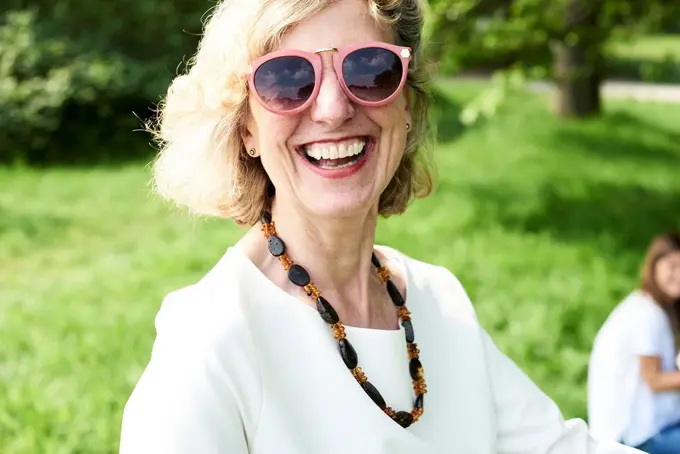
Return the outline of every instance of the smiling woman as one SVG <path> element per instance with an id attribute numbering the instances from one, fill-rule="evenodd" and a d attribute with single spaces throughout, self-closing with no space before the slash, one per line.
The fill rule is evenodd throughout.
<path id="1" fill-rule="evenodd" d="M 496 346 L 476 320 L 474 309 L 462 285 L 449 270 L 413 259 L 392 248 L 374 244 L 378 217 L 402 213 L 413 199 L 426 196 L 432 188 L 425 137 L 427 111 L 426 82 L 420 50 L 424 0 L 225 0 L 213 12 L 191 69 L 170 86 L 157 130 L 162 148 L 153 172 L 159 193 L 196 212 L 229 218 L 249 228 L 199 282 L 168 294 L 156 318 L 157 336 L 149 362 L 124 410 L 120 451 L 124 454 L 234 453 L 239 454 L 372 453 L 492 453 L 613 454 L 629 452 L 626 447 L 593 441 L 583 421 L 564 422 L 558 408 Z"/>

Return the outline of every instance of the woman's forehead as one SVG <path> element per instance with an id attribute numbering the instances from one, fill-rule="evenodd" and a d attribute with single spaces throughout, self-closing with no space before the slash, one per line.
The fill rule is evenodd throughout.
<path id="1" fill-rule="evenodd" d="M 324 48 L 340 48 L 357 42 L 368 41 L 391 41 L 391 31 L 380 25 L 369 13 L 366 0 L 344 0 L 340 2 L 334 2 L 319 12 L 307 18 L 290 29 L 282 37 L 276 49 L 297 49 L 311 52 Z"/>

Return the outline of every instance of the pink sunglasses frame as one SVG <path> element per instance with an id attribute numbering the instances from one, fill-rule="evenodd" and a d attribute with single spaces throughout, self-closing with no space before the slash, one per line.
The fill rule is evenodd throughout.
<path id="1" fill-rule="evenodd" d="M 362 106 L 371 107 L 378 107 L 388 104 L 398 96 L 404 87 L 408 74 L 409 64 L 412 59 L 412 50 L 408 47 L 377 41 L 369 41 L 352 44 L 342 48 L 324 48 L 309 52 L 293 49 L 285 49 L 272 52 L 250 62 L 248 81 L 250 92 L 261 105 L 270 112 L 280 115 L 297 115 L 310 107 L 318 95 L 320 89 L 322 72 L 323 67 L 321 53 L 326 52 L 333 52 L 333 67 L 337 78 L 344 92 L 351 101 Z M 261 98 L 256 90 L 254 77 L 258 69 L 265 63 L 275 58 L 289 56 L 305 58 L 312 65 L 314 72 L 314 89 L 308 100 L 295 109 L 287 110 L 276 109 L 266 104 Z M 360 99 L 351 92 L 347 86 L 342 73 L 342 65 L 346 57 L 353 52 L 366 48 L 379 48 L 393 52 L 402 62 L 402 75 L 400 83 L 394 93 L 384 100 L 371 102 Z"/>

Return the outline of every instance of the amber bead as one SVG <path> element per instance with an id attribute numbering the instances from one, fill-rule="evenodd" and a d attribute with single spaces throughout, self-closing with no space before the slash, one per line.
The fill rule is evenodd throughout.
<path id="1" fill-rule="evenodd" d="M 345 333 L 345 329 L 341 322 L 339 322 L 331 326 L 332 329 L 334 334 L 335 339 L 340 340 L 345 338 L 346 337 Z"/>
<path id="2" fill-rule="evenodd" d="M 301 265 L 293 264 L 288 271 L 288 276 L 291 282 L 300 287 L 304 287 L 310 283 L 310 277 L 308 273 Z"/>
<path id="3" fill-rule="evenodd" d="M 413 380 L 418 380 L 423 378 L 424 373 L 422 365 L 418 358 L 414 358 L 410 360 L 409 367 L 409 371 L 411 376 Z"/>
<path id="4" fill-rule="evenodd" d="M 367 379 L 364 373 L 360 367 L 354 367 L 356 368 L 352 369 L 352 373 L 354 377 L 357 381 L 358 383 L 362 384 L 367 381 Z"/>
<path id="5" fill-rule="evenodd" d="M 358 358 L 356 352 L 350 342 L 345 338 L 338 341 L 341 356 L 345 364 L 349 369 L 353 369 L 357 366 L 358 362 Z"/>
<path id="6" fill-rule="evenodd" d="M 383 411 L 386 407 L 386 403 L 384 399 L 377 389 L 368 381 L 366 381 L 360 385 L 368 395 L 376 404 Z"/>
<path id="7" fill-rule="evenodd" d="M 423 409 L 424 394 L 419 394 L 416 399 L 414 404 L 414 408 L 417 409 Z"/>
<path id="8" fill-rule="evenodd" d="M 262 229 L 266 238 L 268 238 L 273 235 L 276 235 L 276 231 L 274 225 L 275 224 L 263 224 Z"/>
<path id="9" fill-rule="evenodd" d="M 287 271 L 290 269 L 293 264 L 293 262 L 288 258 L 286 254 L 284 254 L 280 256 L 279 259 L 284 269 Z"/>
<path id="10" fill-rule="evenodd" d="M 268 239 L 268 247 L 269 251 L 273 256 L 278 257 L 282 255 L 285 251 L 285 245 L 283 241 L 279 237 L 275 235 L 271 235 Z"/>
<path id="11" fill-rule="evenodd" d="M 409 427 L 413 422 L 413 418 L 411 414 L 407 412 L 403 411 L 399 411 L 394 415 L 394 420 L 401 426 L 405 428 Z"/>
<path id="12" fill-rule="evenodd" d="M 418 348 L 416 343 L 408 343 L 407 346 L 407 350 L 409 359 L 412 359 L 418 357 L 420 352 Z"/>
<path id="13" fill-rule="evenodd" d="M 393 302 L 397 306 L 404 306 L 405 302 L 401 294 L 394 283 L 389 279 L 386 284 L 387 290 Z"/>
<path id="14" fill-rule="evenodd" d="M 402 325 L 405 331 L 405 336 L 407 344 L 408 343 L 413 343 L 415 339 L 414 336 L 414 331 L 412 323 L 410 319 L 402 321 Z"/>
<path id="15" fill-rule="evenodd" d="M 380 267 L 377 271 L 381 280 L 383 283 L 387 283 L 390 279 L 390 274 L 388 270 L 384 267 Z"/>
<path id="16" fill-rule="evenodd" d="M 309 284 L 304 287 L 305 292 L 306 291 L 307 295 L 313 298 L 314 299 L 318 298 L 320 296 L 320 292 L 313 283 L 310 282 Z"/>
<path id="17" fill-rule="evenodd" d="M 424 379 L 420 378 L 422 379 L 414 380 L 413 385 L 414 390 L 416 395 L 419 395 L 427 393 L 427 387 Z"/>
<path id="18" fill-rule="evenodd" d="M 339 317 L 337 313 L 330 303 L 322 296 L 318 296 L 316 300 L 316 304 L 319 314 L 323 320 L 327 323 L 332 325 L 339 322 Z"/>
<path id="19" fill-rule="evenodd" d="M 397 308 L 397 312 L 399 317 L 402 321 L 405 320 L 410 320 L 410 311 L 405 307 L 407 306 L 402 306 Z"/>

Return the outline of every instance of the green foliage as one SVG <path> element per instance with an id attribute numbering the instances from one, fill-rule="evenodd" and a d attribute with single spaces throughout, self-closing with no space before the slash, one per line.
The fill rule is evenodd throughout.
<path id="1" fill-rule="evenodd" d="M 436 152 L 440 182 L 433 197 L 416 203 L 406 214 L 380 223 L 378 242 L 396 247 L 419 259 L 445 266 L 458 275 L 473 299 L 481 321 L 501 347 L 559 404 L 567 417 L 585 417 L 585 376 L 593 336 L 613 306 L 634 286 L 643 251 L 651 235 L 680 224 L 680 182 L 677 177 L 680 105 L 610 101 L 603 117 L 576 122 L 560 122 L 547 113 L 543 97 L 523 92 L 515 102 L 502 105 L 493 117 L 466 128 L 460 121 L 461 109 L 487 87 L 456 82 L 444 83 L 435 93 L 439 143 Z M 25 170 L 0 169 L 0 371 L 0 444 L 3 454 L 117 453 L 122 408 L 149 357 L 154 335 L 153 320 L 165 293 L 198 280 L 241 233 L 229 222 L 196 220 L 178 213 L 149 195 L 148 170 L 143 162 L 116 168 Z"/>
<path id="2" fill-rule="evenodd" d="M 541 67 L 546 74 L 550 72 L 552 63 L 551 46 L 557 42 L 565 42 L 572 45 L 582 39 L 599 52 L 598 45 L 610 39 L 621 40 L 625 38 L 668 28 L 667 18 L 680 16 L 680 4 L 672 0 L 653 0 L 641 2 L 631 2 L 627 0 L 604 0 L 597 2 L 581 2 L 583 6 L 576 9 L 582 13 L 588 8 L 597 8 L 597 23 L 575 26 L 567 21 L 565 13 L 570 5 L 577 4 L 580 0 L 557 0 L 553 1 L 533 0 L 432 0 L 430 4 L 431 12 L 431 23 L 428 28 L 428 34 L 431 45 L 429 49 L 431 57 L 439 62 L 441 71 L 448 74 L 464 70 L 491 70 L 511 67 L 528 68 Z M 617 68 L 614 64 L 611 69 Z"/>
<path id="3" fill-rule="evenodd" d="M 53 161 L 77 162 L 94 158 L 90 150 L 95 149 L 113 155 L 123 154 L 134 141 L 131 131 L 141 123 L 134 115 L 148 116 L 152 105 L 164 91 L 184 57 L 194 52 L 200 27 L 200 16 L 210 7 L 209 3 L 181 0 L 163 2 L 120 0 L 113 2 L 93 2 L 84 0 L 30 1 L 7 0 L 0 9 L 0 101 L 3 108 L 0 112 L 0 162 L 27 161 L 39 163 Z M 74 150 L 73 142 L 78 143 L 78 151 Z"/>

